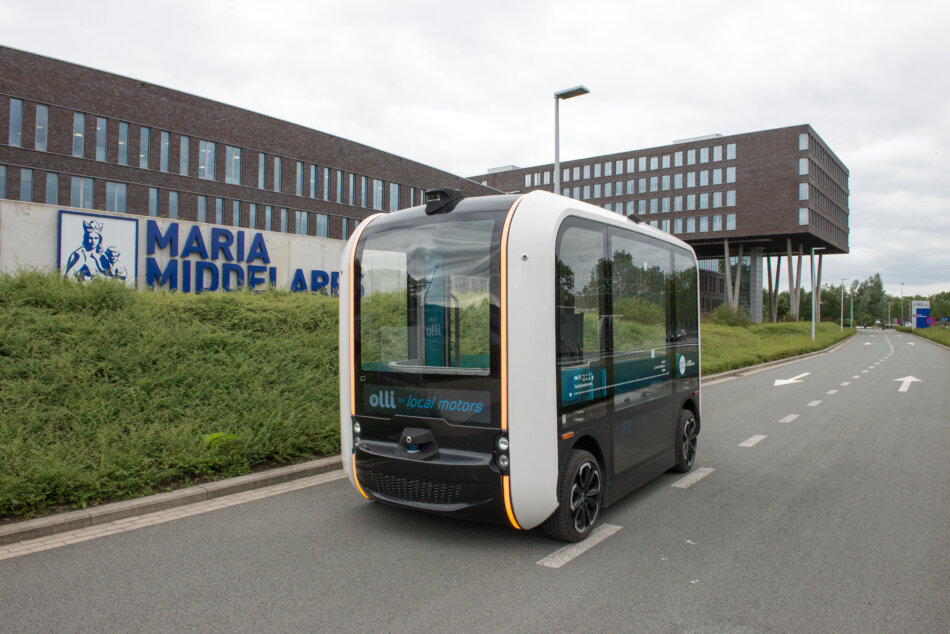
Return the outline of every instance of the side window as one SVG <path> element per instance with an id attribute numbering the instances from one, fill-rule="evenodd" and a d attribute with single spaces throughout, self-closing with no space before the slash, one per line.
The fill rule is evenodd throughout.
<path id="1" fill-rule="evenodd" d="M 606 393 L 606 366 L 602 357 L 604 331 L 604 285 L 608 279 L 607 262 L 604 256 L 604 231 L 575 225 L 562 229 L 558 242 L 555 266 L 557 333 L 557 358 L 561 407 L 580 406 L 603 398 Z M 577 422 L 584 420 L 583 411 L 576 413 Z"/>
<path id="2" fill-rule="evenodd" d="M 674 255 L 674 273 L 671 279 L 671 320 L 670 343 L 676 351 L 674 359 L 673 376 L 678 377 L 699 375 L 699 325 L 697 268 L 692 256 L 678 251 Z"/>
<path id="3" fill-rule="evenodd" d="M 610 241 L 610 251 L 612 274 L 612 314 L 614 377 L 615 394 L 619 394 L 639 389 L 662 380 L 670 369 L 666 366 L 668 281 L 671 270 L 671 255 L 666 248 L 633 235 L 613 234 Z"/>

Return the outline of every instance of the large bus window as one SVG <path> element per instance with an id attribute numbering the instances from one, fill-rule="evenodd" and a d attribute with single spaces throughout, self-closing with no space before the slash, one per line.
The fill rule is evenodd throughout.
<path id="1" fill-rule="evenodd" d="M 645 463 L 671 447 L 671 422 L 674 418 L 667 341 L 668 282 L 672 267 L 670 250 L 665 244 L 626 232 L 612 233 L 610 243 L 612 271 L 613 389 L 613 471 L 619 473 Z"/>
<path id="2" fill-rule="evenodd" d="M 674 257 L 674 274 L 671 279 L 671 326 L 670 341 L 676 352 L 674 362 L 674 377 L 697 376 L 699 368 L 699 346 L 698 280 L 696 263 L 691 255 L 684 252 L 675 252 Z"/>
<path id="3" fill-rule="evenodd" d="M 617 391 L 640 387 L 632 381 L 658 374 L 649 359 L 664 361 L 667 333 L 666 309 L 667 301 L 667 280 L 670 258 L 668 250 L 644 241 L 615 235 L 611 237 L 613 342 Z"/>
<path id="4" fill-rule="evenodd" d="M 607 279 L 605 268 L 603 231 L 570 226 L 564 230 L 559 242 L 556 257 L 556 306 L 558 337 L 557 350 L 561 407 L 588 403 L 603 397 L 606 392 L 606 367 L 602 353 L 606 334 L 603 318 L 604 285 Z M 586 419 L 582 411 L 576 411 L 574 416 L 578 421 Z"/>
<path id="5" fill-rule="evenodd" d="M 361 270 L 360 331 L 361 368 L 369 371 L 488 375 L 490 368 L 490 259 L 494 221 L 466 221 L 427 225 L 425 229 L 406 227 L 368 235 L 359 256 Z"/>

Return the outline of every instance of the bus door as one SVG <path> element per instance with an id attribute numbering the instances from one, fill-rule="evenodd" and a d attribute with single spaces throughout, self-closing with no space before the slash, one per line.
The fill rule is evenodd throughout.
<path id="1" fill-rule="evenodd" d="M 609 252 L 611 276 L 610 312 L 612 375 L 612 436 L 614 473 L 618 474 L 645 463 L 670 450 L 673 444 L 675 415 L 672 394 L 670 350 L 668 346 L 667 310 L 670 269 L 670 253 L 664 245 L 633 233 L 611 229 L 609 237 Z"/>

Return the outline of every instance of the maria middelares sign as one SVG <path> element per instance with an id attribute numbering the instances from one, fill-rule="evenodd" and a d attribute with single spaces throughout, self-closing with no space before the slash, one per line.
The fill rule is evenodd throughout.
<path id="1" fill-rule="evenodd" d="M 138 281 L 149 287 L 188 292 L 285 287 L 292 291 L 310 290 L 334 295 L 338 293 L 339 272 L 314 268 L 305 272 L 303 267 L 292 268 L 296 260 L 317 258 L 323 266 L 327 260 L 338 261 L 343 242 L 300 236 L 151 218 L 127 218 L 60 210 L 59 231 L 59 268 L 64 276 L 85 279 L 108 277 L 123 279 L 133 286 Z M 308 240 L 319 242 L 320 248 L 304 243 Z M 143 231 L 139 231 L 139 223 L 144 224 Z"/>

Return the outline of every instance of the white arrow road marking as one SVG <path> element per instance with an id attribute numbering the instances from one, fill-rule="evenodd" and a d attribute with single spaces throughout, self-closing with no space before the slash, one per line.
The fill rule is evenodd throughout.
<path id="1" fill-rule="evenodd" d="M 773 386 L 778 386 L 790 384 L 795 383 L 800 383 L 802 378 L 811 374 L 807 372 L 796 376 L 789 379 L 775 379 Z"/>
<path id="2" fill-rule="evenodd" d="M 901 392 L 908 392 L 911 383 L 916 382 L 923 382 L 922 380 L 912 376 L 906 376 L 906 377 L 894 379 L 894 381 L 898 381 L 902 383 L 898 391 Z"/>

